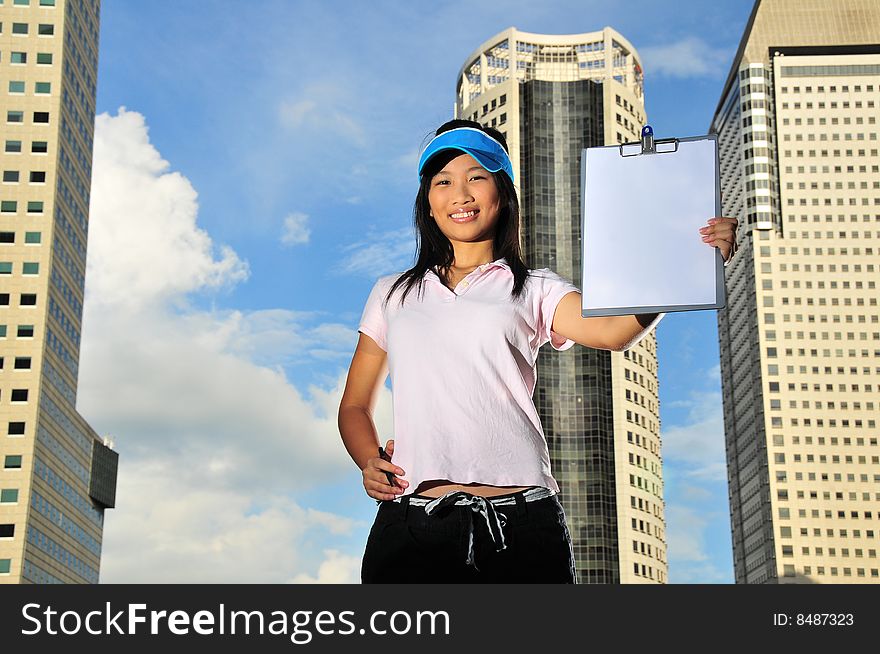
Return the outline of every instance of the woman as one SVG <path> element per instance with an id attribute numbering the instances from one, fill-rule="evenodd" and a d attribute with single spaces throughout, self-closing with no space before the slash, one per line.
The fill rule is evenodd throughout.
<path id="1" fill-rule="evenodd" d="M 416 265 L 405 273 L 380 277 L 368 298 L 359 328 L 360 334 L 339 411 L 339 427 L 345 447 L 362 472 L 364 488 L 380 504 L 362 562 L 362 582 L 576 582 L 571 540 L 550 465 L 548 447 L 532 398 L 537 352 L 545 342 L 562 351 L 577 343 L 587 347 L 620 351 L 635 345 L 664 314 L 582 319 L 579 289 L 549 269 L 529 270 L 523 261 L 519 244 L 520 214 L 506 142 L 500 132 L 473 121 L 453 120 L 441 126 L 419 161 L 420 184 L 413 211 L 419 241 Z M 389 440 L 383 453 L 372 418 L 372 407 L 389 371 L 392 375 L 395 441 Z M 701 230 L 708 245 L 720 248 L 726 260 L 731 251 L 736 219 L 718 218 Z"/>

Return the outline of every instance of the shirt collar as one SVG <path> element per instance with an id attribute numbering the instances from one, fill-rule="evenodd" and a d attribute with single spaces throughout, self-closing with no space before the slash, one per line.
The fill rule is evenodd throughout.
<path id="1" fill-rule="evenodd" d="M 494 267 L 499 267 L 511 272 L 511 267 L 507 262 L 506 258 L 502 257 L 494 261 L 478 266 L 477 270 L 481 270 L 484 272 Z M 439 278 L 434 271 L 429 268 L 424 276 L 429 277 Z"/>

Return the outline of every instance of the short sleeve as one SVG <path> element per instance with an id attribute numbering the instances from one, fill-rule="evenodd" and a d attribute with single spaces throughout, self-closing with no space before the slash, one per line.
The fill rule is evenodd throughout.
<path id="1" fill-rule="evenodd" d="M 380 278 L 375 284 L 366 302 L 359 325 L 358 331 L 372 338 L 381 349 L 387 352 L 386 335 L 387 327 L 384 304 L 384 296 L 388 289 L 387 285 L 383 283 L 384 278 Z"/>
<path id="2" fill-rule="evenodd" d="M 552 347 L 558 351 L 567 350 L 575 344 L 573 340 L 564 338 L 552 331 L 552 324 L 556 309 L 562 298 L 570 292 L 580 292 L 579 288 L 566 280 L 548 268 L 537 270 L 539 282 L 540 298 L 538 303 L 539 313 L 537 322 L 539 335 L 539 347 L 549 341 Z"/>

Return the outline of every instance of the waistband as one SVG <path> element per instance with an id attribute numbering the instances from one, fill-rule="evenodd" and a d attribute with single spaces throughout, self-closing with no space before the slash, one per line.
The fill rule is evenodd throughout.
<path id="1" fill-rule="evenodd" d="M 558 493 L 547 488 L 537 486 L 529 488 L 524 491 L 484 498 L 494 506 L 516 505 L 517 501 L 516 495 L 521 495 L 526 502 L 541 500 L 552 496 Z M 470 503 L 466 496 L 478 497 L 464 491 L 451 491 L 437 498 L 413 494 L 396 497 L 392 502 L 401 503 L 406 500 L 410 506 L 425 506 L 434 501 L 456 494 L 465 495 L 456 501 L 455 505 L 464 506 Z"/>
<path id="2" fill-rule="evenodd" d="M 391 502 L 400 503 L 405 507 L 414 506 L 424 507 L 425 514 L 429 516 L 441 513 L 452 506 L 462 506 L 469 507 L 468 516 L 468 548 L 466 563 L 478 570 L 475 560 L 473 518 L 475 514 L 483 518 L 496 551 L 501 551 L 507 548 L 503 528 L 507 523 L 505 516 L 495 510 L 495 506 L 504 506 L 541 500 L 556 495 L 555 491 L 542 487 L 532 487 L 523 491 L 491 497 L 482 497 L 459 490 L 451 491 L 439 497 L 434 498 L 417 495 L 410 495 L 396 498 Z"/>

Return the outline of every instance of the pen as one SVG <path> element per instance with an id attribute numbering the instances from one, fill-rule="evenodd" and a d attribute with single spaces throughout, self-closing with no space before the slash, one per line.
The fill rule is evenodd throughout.
<path id="1" fill-rule="evenodd" d="M 391 457 L 387 455 L 387 454 L 380 445 L 378 449 L 379 453 L 379 457 L 387 462 L 391 462 Z M 393 475 L 390 471 L 385 471 L 386 476 L 388 479 L 390 485 L 394 486 L 396 485 L 394 481 Z"/>

